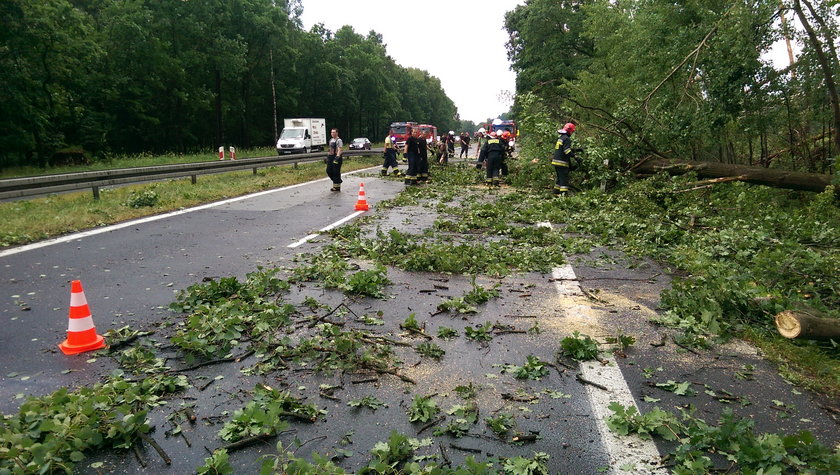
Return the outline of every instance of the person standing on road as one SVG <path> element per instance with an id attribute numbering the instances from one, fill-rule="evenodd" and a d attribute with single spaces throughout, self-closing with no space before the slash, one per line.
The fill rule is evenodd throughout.
<path id="1" fill-rule="evenodd" d="M 333 183 L 331 191 L 340 191 L 342 181 L 341 174 L 341 168 L 343 161 L 342 153 L 343 141 L 339 136 L 337 128 L 332 128 L 330 134 L 331 134 L 331 138 L 329 142 L 329 153 L 327 159 L 326 173 Z"/>
<path id="2" fill-rule="evenodd" d="M 501 180 L 502 165 L 504 161 L 506 147 L 496 133 L 491 132 L 490 137 L 482 148 L 480 154 L 486 162 L 487 169 L 485 183 L 489 186 L 500 186 Z"/>
<path id="3" fill-rule="evenodd" d="M 427 133 L 420 135 L 418 146 L 419 144 L 418 165 L 418 182 L 423 183 L 430 182 L 429 171 L 428 150 Z"/>
<path id="4" fill-rule="evenodd" d="M 381 176 L 387 176 L 389 167 L 393 168 L 392 174 L 397 177 L 399 174 L 397 159 L 397 152 L 394 138 L 389 135 L 385 139 L 384 162 L 381 171 Z"/>
<path id="5" fill-rule="evenodd" d="M 460 136 L 461 140 L 461 149 L 459 154 L 459 158 L 468 158 L 469 151 L 470 139 L 468 132 L 462 132 Z"/>
<path id="6" fill-rule="evenodd" d="M 554 195 L 565 195 L 569 190 L 569 174 L 575 154 L 571 146 L 571 135 L 575 132 L 576 128 L 574 123 L 568 122 L 558 132 L 559 136 L 556 142 L 551 163 L 554 167 L 556 178 L 553 190 Z M 533 159 L 532 162 L 537 162 L 537 159 Z"/>
<path id="7" fill-rule="evenodd" d="M 415 128 L 405 143 L 403 152 L 408 162 L 408 169 L 406 173 L 405 180 L 405 185 L 413 185 L 417 184 L 418 166 L 420 151 L 420 141 L 425 139 L 419 138 L 419 131 Z"/>

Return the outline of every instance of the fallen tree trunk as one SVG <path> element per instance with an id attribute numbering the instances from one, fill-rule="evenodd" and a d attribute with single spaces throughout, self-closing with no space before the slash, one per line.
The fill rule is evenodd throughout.
<path id="1" fill-rule="evenodd" d="M 781 335 L 787 338 L 794 339 L 827 340 L 833 339 L 840 340 L 840 319 L 834 318 L 825 318 L 824 314 L 812 309 L 797 309 L 795 310 L 788 310 L 781 312 L 775 316 L 775 322 L 777 329 Z"/>
<path id="2" fill-rule="evenodd" d="M 736 165 L 714 162 L 705 162 L 681 160 L 647 159 L 638 163 L 631 171 L 642 174 L 652 174 L 664 171 L 672 175 L 677 175 L 694 172 L 701 178 L 712 178 L 735 177 L 744 182 L 788 189 L 821 192 L 831 183 L 831 175 L 797 172 L 742 165 Z"/>

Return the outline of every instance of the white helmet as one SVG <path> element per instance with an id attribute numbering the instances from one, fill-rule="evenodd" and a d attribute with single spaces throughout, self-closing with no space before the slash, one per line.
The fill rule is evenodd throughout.
<path id="1" fill-rule="evenodd" d="M 449 130 L 451 131 L 447 132 L 450 134 L 448 135 L 454 135 L 454 131 Z"/>
<path id="2" fill-rule="evenodd" d="M 481 133 L 485 133 L 485 129 L 482 127 L 478 129 L 478 132 Z"/>

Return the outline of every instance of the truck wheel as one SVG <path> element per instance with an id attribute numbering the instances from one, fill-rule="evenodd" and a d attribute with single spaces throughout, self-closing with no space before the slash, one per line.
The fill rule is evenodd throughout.
<path id="1" fill-rule="evenodd" d="M 310 151 L 308 147 L 304 147 L 303 152 L 305 154 L 311 153 L 310 152 Z"/>

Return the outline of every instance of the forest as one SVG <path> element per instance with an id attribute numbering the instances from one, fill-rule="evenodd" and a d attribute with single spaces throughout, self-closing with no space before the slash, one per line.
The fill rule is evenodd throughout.
<path id="1" fill-rule="evenodd" d="M 838 2 L 831 0 L 744 0 L 734 1 L 708 0 L 669 1 L 653 0 L 529 0 L 506 14 L 506 28 L 509 34 L 508 54 L 517 75 L 515 113 L 535 152 L 551 147 L 558 122 L 577 121 L 593 164 L 609 160 L 608 170 L 598 170 L 599 179 L 613 179 L 644 158 L 661 158 L 741 164 L 827 174 L 837 169 L 835 157 L 840 151 L 840 108 L 836 83 L 838 60 L 836 49 Z M 804 46 L 781 65 L 773 65 L 766 53 L 777 39 Z"/>
<path id="2" fill-rule="evenodd" d="M 88 159 L 112 155 L 210 150 L 222 144 L 244 148 L 272 145 L 284 117 L 325 117 L 328 127 L 338 127 L 344 137 L 364 135 L 378 140 L 394 119 L 434 123 L 441 129 L 452 129 L 458 124 L 456 106 L 444 93 L 439 80 L 425 71 L 400 66 L 388 55 L 381 35 L 372 31 L 363 36 L 347 25 L 332 33 L 319 24 L 305 32 L 300 19 L 303 7 L 301 0 L 201 0 L 156 2 L 145 0 L 10 0 L 0 3 L 0 71 L 0 168 L 21 165 L 48 166 L 58 150 L 82 151 Z"/>

